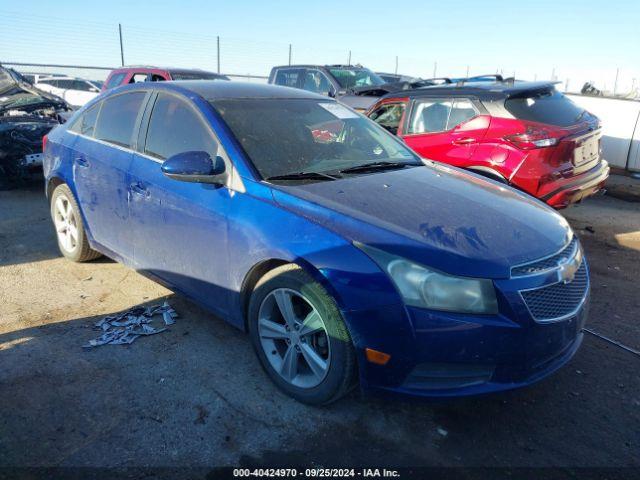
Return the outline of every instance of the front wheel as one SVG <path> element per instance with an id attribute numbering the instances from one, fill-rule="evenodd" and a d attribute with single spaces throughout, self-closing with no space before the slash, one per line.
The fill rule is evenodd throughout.
<path id="1" fill-rule="evenodd" d="M 290 396 L 302 402 L 315 405 L 328 404 L 344 396 L 355 385 L 356 371 L 355 354 L 351 339 L 341 314 L 330 294 L 309 275 L 296 265 L 285 265 L 268 273 L 258 282 L 250 300 L 249 311 L 249 331 L 254 348 L 264 369 L 278 387 Z"/>

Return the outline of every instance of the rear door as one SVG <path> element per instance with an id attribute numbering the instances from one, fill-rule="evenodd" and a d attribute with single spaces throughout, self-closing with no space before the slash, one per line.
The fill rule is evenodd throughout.
<path id="1" fill-rule="evenodd" d="M 410 147 L 416 151 L 422 157 L 458 166 L 465 167 L 485 134 L 489 125 L 489 116 L 480 115 L 479 109 L 471 98 L 416 98 L 412 103 L 409 115 L 400 135 Z"/>
<path id="2" fill-rule="evenodd" d="M 128 194 L 129 172 L 133 157 L 132 146 L 137 132 L 136 128 L 147 93 L 140 91 L 119 94 L 108 98 L 94 106 L 85 113 L 87 122 L 74 123 L 71 130 L 78 137 L 73 145 L 74 154 L 73 173 L 79 202 L 86 222 L 94 240 L 123 260 L 130 262 L 133 258 L 132 237 L 129 224 Z M 96 117 L 92 127 L 92 116 Z"/>
<path id="3" fill-rule="evenodd" d="M 161 171 L 162 162 L 173 155 L 188 151 L 205 151 L 213 158 L 217 155 L 226 158 L 214 134 L 203 116 L 189 100 L 173 93 L 160 92 L 146 113 L 144 123 L 148 125 L 146 132 L 141 132 L 141 141 L 132 166 L 130 184 L 130 209 L 135 248 L 136 268 L 150 273 L 220 313 L 227 312 L 228 292 L 221 286 L 227 284 L 228 263 L 227 248 L 227 215 L 233 205 L 234 192 L 225 187 L 201 183 L 189 183 L 168 178 Z M 228 169 L 231 164 L 226 160 Z"/>

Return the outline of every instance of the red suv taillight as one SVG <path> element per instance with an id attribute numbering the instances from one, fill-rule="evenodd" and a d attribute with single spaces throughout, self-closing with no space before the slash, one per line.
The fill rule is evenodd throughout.
<path id="1" fill-rule="evenodd" d="M 48 137 L 46 134 L 42 139 L 42 150 L 44 154 L 46 147 L 48 139 Z"/>
<path id="2" fill-rule="evenodd" d="M 525 125 L 525 131 L 520 133 L 510 134 L 503 137 L 503 139 L 511 143 L 518 148 L 523 149 L 529 149 L 542 148 L 557 145 L 560 139 L 558 133 L 546 128 L 536 125 Z"/>

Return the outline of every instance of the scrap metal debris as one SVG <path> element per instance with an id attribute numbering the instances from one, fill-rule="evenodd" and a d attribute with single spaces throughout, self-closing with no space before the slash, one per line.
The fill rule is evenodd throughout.
<path id="1" fill-rule="evenodd" d="M 147 307 L 137 306 L 119 314 L 107 316 L 95 323 L 95 328 L 100 330 L 104 333 L 99 337 L 90 341 L 82 348 L 91 348 L 108 344 L 116 345 L 129 344 L 133 343 L 138 337 L 156 334 L 168 330 L 164 327 L 158 328 L 151 325 L 154 315 L 161 315 L 165 326 L 173 325 L 178 315 L 174 309 L 165 301 L 162 305 L 158 305 Z"/>

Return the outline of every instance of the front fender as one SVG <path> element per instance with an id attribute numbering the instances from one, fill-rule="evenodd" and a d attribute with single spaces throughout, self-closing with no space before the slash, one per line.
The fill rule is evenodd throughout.
<path id="1" fill-rule="evenodd" d="M 269 187 L 257 183 L 247 182 L 247 194 L 238 194 L 236 199 L 238 203 L 236 212 L 247 212 L 236 217 L 229 225 L 228 241 L 230 261 L 230 291 L 239 293 L 231 302 L 234 321 L 239 326 L 244 323 L 241 292 L 247 276 L 255 265 L 274 260 L 280 263 L 296 263 L 322 284 L 334 297 L 340 309 L 345 312 L 400 304 L 401 300 L 387 275 L 365 254 L 346 239 L 310 220 L 283 208 L 270 199 Z"/>

